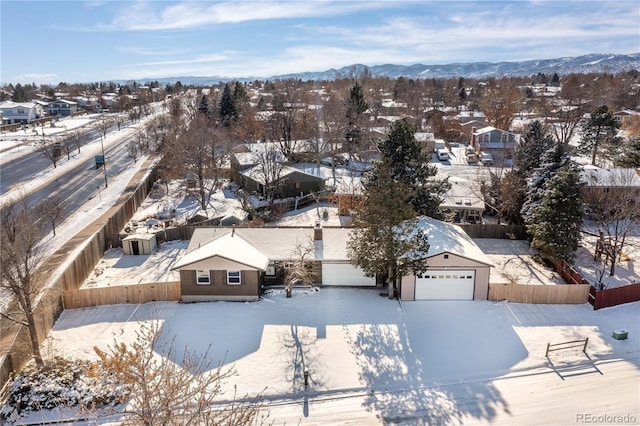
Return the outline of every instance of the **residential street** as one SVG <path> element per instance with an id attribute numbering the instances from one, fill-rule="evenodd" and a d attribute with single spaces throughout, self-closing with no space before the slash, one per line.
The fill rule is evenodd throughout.
<path id="1" fill-rule="evenodd" d="M 631 420 L 626 424 L 638 424 L 640 413 L 638 398 L 640 394 L 640 382 L 631 378 L 638 378 L 638 364 L 624 360 L 613 360 L 584 366 L 579 370 L 561 373 L 564 378 L 546 368 L 495 380 L 465 382 L 448 385 L 391 392 L 378 392 L 374 394 L 360 392 L 302 395 L 294 400 L 269 402 L 268 407 L 270 417 L 276 419 L 276 424 L 330 424 L 353 425 L 392 424 L 435 425 L 480 424 L 505 425 L 569 425 L 587 423 L 588 416 L 627 416 Z M 414 409 L 405 412 L 407 399 L 415 402 Z M 605 421 L 597 424 L 612 424 L 625 422 Z M 384 407 L 384 410 L 368 409 L 372 407 Z"/>

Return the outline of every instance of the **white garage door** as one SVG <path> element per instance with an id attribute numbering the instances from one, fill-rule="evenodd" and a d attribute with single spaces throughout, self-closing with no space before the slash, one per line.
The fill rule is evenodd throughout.
<path id="1" fill-rule="evenodd" d="M 375 277 L 366 277 L 361 269 L 347 263 L 322 263 L 322 284 L 325 286 L 376 286 Z"/>
<path id="2" fill-rule="evenodd" d="M 473 300 L 475 276 L 475 271 L 471 270 L 467 271 L 436 270 L 432 270 L 416 277 L 415 300 Z"/>

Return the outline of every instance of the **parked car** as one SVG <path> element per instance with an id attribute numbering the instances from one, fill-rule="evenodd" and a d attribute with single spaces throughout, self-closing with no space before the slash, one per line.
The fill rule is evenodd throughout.
<path id="1" fill-rule="evenodd" d="M 450 159 L 449 154 L 449 152 L 445 149 L 439 149 L 437 152 L 437 154 L 438 160 L 442 161 L 446 161 Z"/>
<path id="2" fill-rule="evenodd" d="M 487 166 L 489 165 L 493 165 L 494 163 L 492 155 L 489 153 L 481 152 L 480 155 L 480 160 L 482 164 Z"/>
<path id="3" fill-rule="evenodd" d="M 466 155 L 467 164 L 468 163 L 476 163 L 478 162 L 478 158 L 475 152 L 468 152 Z"/>

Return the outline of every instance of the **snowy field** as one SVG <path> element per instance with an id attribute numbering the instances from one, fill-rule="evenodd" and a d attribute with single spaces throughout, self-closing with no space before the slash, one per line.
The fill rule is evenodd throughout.
<path id="1" fill-rule="evenodd" d="M 536 305 L 481 301 L 465 302 L 400 302 L 381 297 L 376 290 L 327 288 L 319 291 L 297 291 L 290 300 L 278 291 L 258 302 L 244 303 L 217 302 L 190 304 L 159 302 L 140 305 L 106 306 L 63 311 L 45 344 L 51 354 L 95 359 L 93 345 L 104 348 L 116 341 L 132 341 L 141 322 L 157 319 L 164 324 L 163 342 L 174 339 L 178 354 L 184 346 L 203 354 L 210 344 L 213 361 L 235 369 L 236 375 L 226 383 L 223 398 L 230 398 L 235 385 L 240 395 L 263 392 L 265 404 L 275 424 L 576 424 L 576 415 L 590 409 L 593 414 L 632 415 L 639 420 L 640 378 L 638 303 L 594 311 L 590 305 Z M 546 344 L 589 338 L 586 355 L 575 348 L 553 354 L 545 359 Z M 626 341 L 612 339 L 612 331 L 625 329 L 630 335 Z M 304 387 L 303 370 L 309 369 L 309 386 Z"/>

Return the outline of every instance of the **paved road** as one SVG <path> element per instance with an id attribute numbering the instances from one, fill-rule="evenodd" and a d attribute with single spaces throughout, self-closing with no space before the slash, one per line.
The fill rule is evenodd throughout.
<path id="1" fill-rule="evenodd" d="M 266 401 L 265 410 L 274 424 L 372 425 L 383 424 L 438 425 L 478 424 L 513 425 L 640 424 L 640 382 L 639 363 L 625 360 L 606 360 L 593 363 L 586 363 L 555 369 L 550 368 L 525 372 L 513 377 L 482 381 L 462 382 L 450 385 L 392 392 L 370 393 L 363 391 L 319 395 L 302 393 L 297 397 L 280 400 Z M 598 416 L 606 421 L 594 421 Z M 614 421 L 625 418 L 629 421 Z"/>

